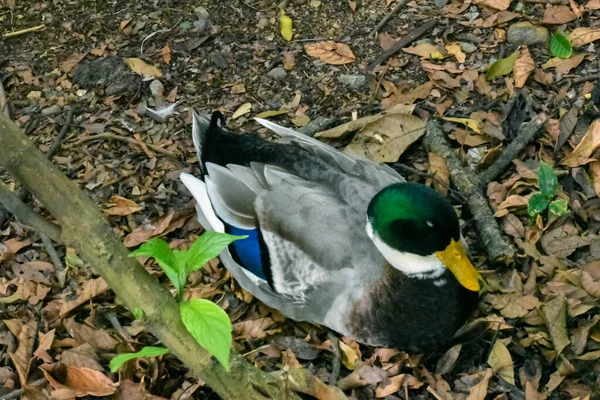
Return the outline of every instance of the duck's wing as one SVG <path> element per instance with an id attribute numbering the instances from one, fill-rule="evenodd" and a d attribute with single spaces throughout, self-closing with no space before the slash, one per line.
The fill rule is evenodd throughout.
<path id="1" fill-rule="evenodd" d="M 312 152 L 320 158 L 336 164 L 344 171 L 350 174 L 362 177 L 382 188 L 391 184 L 404 181 L 404 178 L 388 165 L 384 164 L 376 164 L 371 161 L 357 156 L 353 156 L 339 151 L 331 146 L 311 137 L 295 131 L 289 128 L 281 126 L 265 119 L 255 118 L 256 121 L 279 136 L 286 140 L 294 143 Z"/>

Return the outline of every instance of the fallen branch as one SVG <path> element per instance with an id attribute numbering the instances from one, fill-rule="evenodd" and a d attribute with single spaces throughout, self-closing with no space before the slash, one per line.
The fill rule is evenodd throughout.
<path id="1" fill-rule="evenodd" d="M 210 353 L 201 347 L 186 329 L 180 318 L 179 305 L 168 290 L 157 282 L 136 259 L 128 257 L 129 253 L 122 243 L 101 211 L 78 187 L 75 183 L 69 180 L 53 165 L 12 121 L 0 114 L 0 164 L 12 175 L 57 218 L 62 227 L 61 239 L 65 245 L 76 249 L 105 280 L 116 294 L 130 310 L 138 310 L 143 315 L 142 322 L 164 345 L 223 399 L 238 399 L 259 400 L 287 398 L 291 400 L 299 400 L 297 394 L 284 392 L 278 379 L 255 368 L 235 352 L 231 353 L 229 373 L 211 357 Z M 39 228 L 46 224 L 34 224 Z"/>
<path id="2" fill-rule="evenodd" d="M 19 36 L 28 33 L 45 30 L 46 26 L 44 24 L 36 26 L 17 31 L 9 32 L 2 35 L 2 38 L 7 38 Z"/>
<path id="3" fill-rule="evenodd" d="M 542 129 L 546 119 L 545 115 L 541 115 L 534 120 L 520 126 L 517 135 L 513 141 L 509 143 L 492 165 L 479 174 L 479 178 L 480 184 L 484 190 L 490 182 L 491 182 L 501 175 L 512 162 L 527 145 L 537 138 Z"/>
<path id="4" fill-rule="evenodd" d="M 439 23 L 437 20 L 430 20 L 421 25 L 415 29 L 410 33 L 397 41 L 391 48 L 385 51 L 372 62 L 368 65 L 367 72 L 371 74 L 377 66 L 381 65 L 384 62 L 390 57 L 395 54 L 408 45 L 423 35 L 429 30 Z"/>
<path id="5" fill-rule="evenodd" d="M 426 126 L 426 133 L 423 142 L 427 150 L 438 154 L 443 157 L 447 164 L 450 174 L 455 185 L 467 198 L 467 203 L 475 222 L 479 235 L 479 240 L 486 250 L 489 258 L 492 262 L 508 262 L 515 258 L 515 249 L 505 241 L 487 200 L 482 193 L 479 178 L 464 168 L 454 149 L 450 147 L 437 121 L 431 119 Z"/>
<path id="6" fill-rule="evenodd" d="M 393 9 L 383 18 L 371 32 L 371 34 L 373 34 L 377 33 L 380 29 L 384 27 L 391 18 L 398 13 L 403 6 L 407 3 L 408 3 L 408 0 L 399 0 L 399 1 Z"/>
<path id="7" fill-rule="evenodd" d="M 56 242 L 61 242 L 61 229 L 57 225 L 53 224 L 31 210 L 17 195 L 11 191 L 7 185 L 0 181 L 0 204 L 11 214 L 12 214 L 25 224 L 36 228 L 38 232 L 50 238 Z"/>
<path id="8" fill-rule="evenodd" d="M 78 139 L 77 144 L 79 144 L 88 141 L 95 140 L 110 139 L 122 141 L 142 147 L 144 145 L 153 150 L 159 153 L 174 157 L 177 156 L 176 154 L 153 144 L 149 144 L 142 142 L 141 143 L 136 140 L 132 138 L 127 137 L 108 133 L 99 134 L 85 137 Z"/>

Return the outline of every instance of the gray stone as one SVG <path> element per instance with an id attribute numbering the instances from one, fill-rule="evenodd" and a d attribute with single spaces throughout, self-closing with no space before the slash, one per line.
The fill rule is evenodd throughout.
<path id="1" fill-rule="evenodd" d="M 201 6 L 194 8 L 194 12 L 199 19 L 208 19 L 210 15 L 206 8 L 202 6 Z"/>
<path id="2" fill-rule="evenodd" d="M 549 36 L 548 29 L 542 26 L 533 25 L 532 23 L 526 21 L 513 24 L 508 28 L 507 35 L 507 41 L 512 44 L 517 45 L 526 45 L 530 46 L 537 45 L 547 45 Z"/>
<path id="3" fill-rule="evenodd" d="M 344 85 L 352 89 L 359 89 L 367 85 L 367 80 L 366 76 L 362 75 L 347 75 L 345 74 L 338 77 L 338 81 Z"/>
<path id="4" fill-rule="evenodd" d="M 468 54 L 476 52 L 478 49 L 478 47 L 471 43 L 467 42 L 458 42 L 462 51 Z"/>
<path id="5" fill-rule="evenodd" d="M 267 76 L 273 79 L 278 80 L 280 81 L 285 79 L 287 75 L 287 73 L 285 69 L 281 67 L 278 67 L 273 69 L 267 73 Z"/>
<path id="6" fill-rule="evenodd" d="M 58 105 L 53 105 L 43 109 L 40 111 L 41 115 L 46 116 L 55 115 L 61 113 L 62 110 L 60 106 Z"/>
<path id="7" fill-rule="evenodd" d="M 435 3 L 436 7 L 441 8 L 447 5 L 448 1 L 449 0 L 434 0 L 434 5 Z"/>
<path id="8" fill-rule="evenodd" d="M 210 20 L 206 19 L 199 19 L 193 23 L 194 27 L 200 32 L 206 31 L 210 29 L 212 26 L 212 24 Z"/>

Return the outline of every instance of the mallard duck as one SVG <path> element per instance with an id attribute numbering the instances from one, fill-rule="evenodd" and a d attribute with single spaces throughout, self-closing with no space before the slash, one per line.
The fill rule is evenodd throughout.
<path id="1" fill-rule="evenodd" d="M 250 134 L 234 134 L 225 129 L 223 115 L 217 111 L 210 117 L 194 114 L 193 139 L 201 167 L 200 179 L 184 172 L 180 177 L 196 200 L 199 221 L 205 229 L 248 237 L 232 243 L 220 256 L 221 261 L 242 287 L 266 304 L 294 320 L 318 323 L 365 344 L 411 351 L 429 351 L 448 341 L 475 308 L 478 298 L 480 276 L 470 261 L 460 232 L 458 218 L 452 206 L 442 195 L 422 184 L 406 182 L 393 168 L 345 154 L 317 140 L 262 119 L 256 121 L 280 136 L 282 142 L 269 142 Z"/>

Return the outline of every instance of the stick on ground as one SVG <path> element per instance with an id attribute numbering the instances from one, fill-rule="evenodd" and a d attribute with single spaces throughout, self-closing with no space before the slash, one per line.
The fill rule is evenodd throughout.
<path id="1" fill-rule="evenodd" d="M 376 33 L 385 26 L 390 19 L 399 12 L 402 7 L 407 3 L 408 3 L 408 0 L 399 0 L 399 1 L 393 9 L 382 19 L 372 31 L 371 33 L 374 34 Z"/>
<path id="2" fill-rule="evenodd" d="M 491 261 L 507 263 L 515 258 L 515 249 L 505 241 L 487 200 L 482 193 L 479 179 L 475 175 L 464 168 L 454 149 L 450 147 L 437 121 L 431 119 L 426 126 L 426 133 L 423 142 L 427 150 L 438 154 L 443 157 L 446 162 L 455 186 L 465 195 L 470 210 L 475 222 L 479 235 L 480 242 L 484 247 Z"/>

